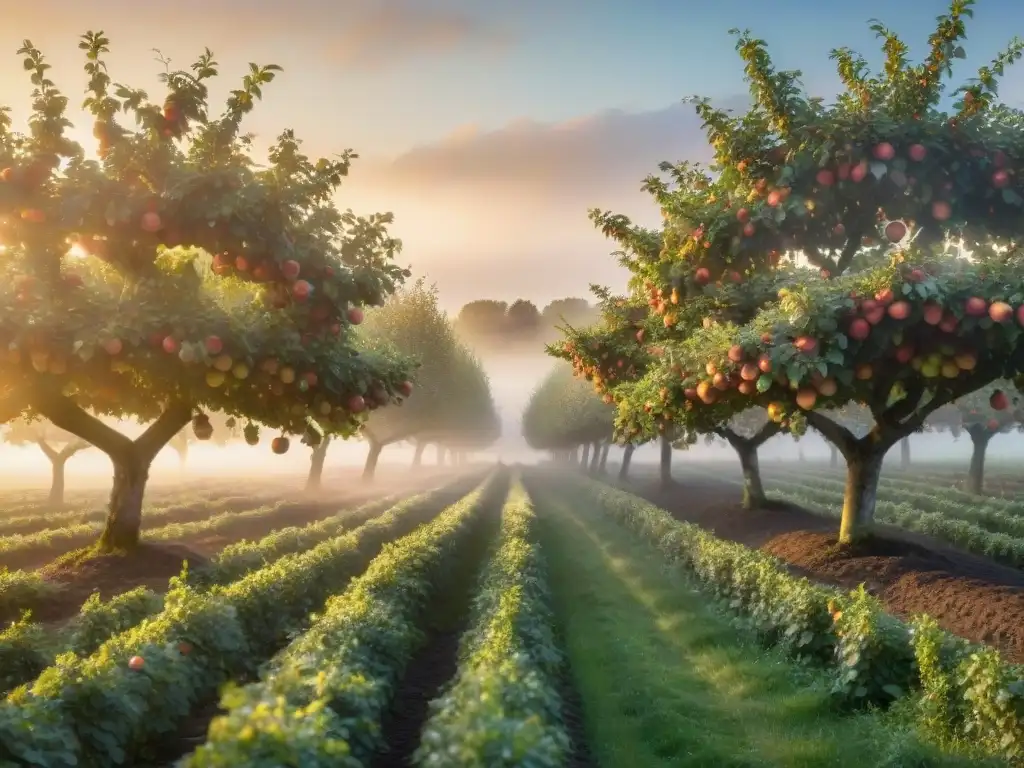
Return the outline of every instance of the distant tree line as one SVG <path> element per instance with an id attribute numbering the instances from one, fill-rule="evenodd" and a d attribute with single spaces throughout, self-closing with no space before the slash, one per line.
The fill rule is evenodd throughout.
<path id="1" fill-rule="evenodd" d="M 558 328 L 565 325 L 586 326 L 599 320 L 600 310 L 585 299 L 569 297 L 554 300 L 541 310 L 531 300 L 519 299 L 511 303 L 488 299 L 475 300 L 464 305 L 456 317 L 455 326 L 461 337 L 480 346 L 516 344 L 543 344 L 558 338 Z"/>

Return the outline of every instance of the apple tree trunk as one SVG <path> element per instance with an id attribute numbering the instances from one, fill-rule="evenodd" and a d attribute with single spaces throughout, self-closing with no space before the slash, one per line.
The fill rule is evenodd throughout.
<path id="1" fill-rule="evenodd" d="M 597 473 L 600 462 L 602 447 L 600 443 L 593 443 L 591 449 L 591 456 L 589 468 L 590 474 L 595 474 Z"/>
<path id="2" fill-rule="evenodd" d="M 606 472 L 606 468 L 609 451 L 612 443 L 609 441 L 604 444 L 601 450 L 601 454 L 598 469 L 599 473 L 603 474 Z"/>
<path id="3" fill-rule="evenodd" d="M 662 489 L 668 489 L 672 484 L 672 441 L 667 435 L 663 435 L 660 440 L 660 454 L 659 471 L 660 485 Z"/>
<path id="4" fill-rule="evenodd" d="M 412 463 L 413 467 L 418 467 L 422 465 L 422 460 L 423 454 L 427 446 L 427 443 L 418 441 L 415 446 L 415 450 Z"/>
<path id="5" fill-rule="evenodd" d="M 56 456 L 52 461 L 51 485 L 48 498 L 48 504 L 52 507 L 61 507 L 64 505 L 65 489 L 65 470 L 68 457 Z"/>
<path id="6" fill-rule="evenodd" d="M 904 437 L 900 442 L 900 464 L 901 470 L 908 470 L 911 465 L 911 454 L 909 437 Z"/>
<path id="7" fill-rule="evenodd" d="M 847 473 L 840 529 L 839 540 L 840 544 L 849 544 L 870 536 L 873 524 L 879 479 L 881 474 L 884 452 L 877 450 L 859 452 L 847 456 Z"/>
<path id="8" fill-rule="evenodd" d="M 758 509 L 763 507 L 767 501 L 760 474 L 758 452 L 758 446 L 749 442 L 745 441 L 734 445 L 741 464 L 744 483 L 742 504 L 745 509 Z"/>
<path id="9" fill-rule="evenodd" d="M 973 428 L 968 430 L 972 443 L 972 454 L 970 462 L 968 477 L 968 489 L 970 493 L 981 495 L 984 490 L 984 472 L 987 449 L 993 433 L 983 428 Z"/>
<path id="10" fill-rule="evenodd" d="M 311 455 L 311 462 L 306 484 L 306 491 L 316 491 L 321 488 L 322 478 L 322 474 L 326 457 L 331 440 L 330 436 L 324 435 L 319 444 L 313 448 Z"/>
<path id="11" fill-rule="evenodd" d="M 629 442 L 625 447 L 618 475 L 619 480 L 627 479 L 632 457 L 635 450 L 635 445 Z"/>
<path id="12" fill-rule="evenodd" d="M 582 452 L 581 456 L 580 465 L 581 469 L 586 470 L 589 465 L 589 461 L 591 446 L 588 442 L 582 446 Z"/>
<path id="13" fill-rule="evenodd" d="M 364 481 L 369 482 L 373 480 L 383 445 L 375 441 L 371 441 L 369 450 L 365 462 L 362 477 Z"/>

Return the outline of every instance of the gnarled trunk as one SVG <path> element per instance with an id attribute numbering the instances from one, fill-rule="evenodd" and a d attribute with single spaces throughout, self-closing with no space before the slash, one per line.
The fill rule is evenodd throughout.
<path id="1" fill-rule="evenodd" d="M 970 493 L 982 495 L 984 488 L 984 472 L 987 449 L 990 441 L 994 434 L 983 427 L 973 427 L 967 430 L 972 442 L 972 453 L 968 476 L 968 489 Z"/>
<path id="2" fill-rule="evenodd" d="M 901 470 L 908 470 L 911 465 L 911 457 L 909 437 L 904 437 L 900 442 L 900 464 Z"/>
<path id="3" fill-rule="evenodd" d="M 141 529 L 143 500 L 151 461 L 140 455 L 135 455 L 122 460 L 113 460 L 114 476 L 105 527 L 100 539 L 99 546 L 103 551 L 128 550 L 138 545 Z"/>
<path id="4" fill-rule="evenodd" d="M 847 456 L 847 474 L 839 538 L 840 544 L 849 544 L 870 535 L 873 526 L 878 484 L 885 452 L 878 450 L 853 453 Z"/>
<path id="5" fill-rule="evenodd" d="M 321 442 L 312 449 L 310 467 L 305 488 L 308 491 L 318 491 L 321 487 L 322 474 L 326 457 L 331 440 L 330 436 L 325 435 L 321 438 Z"/>
<path id="6" fill-rule="evenodd" d="M 636 447 L 633 443 L 628 443 L 625 447 L 618 475 L 619 480 L 627 479 L 632 457 Z"/>
<path id="7" fill-rule="evenodd" d="M 375 475 L 375 472 L 382 449 L 383 445 L 375 441 L 369 441 L 370 447 L 365 461 L 362 475 L 362 479 L 367 482 L 372 481 Z"/>
<path id="8" fill-rule="evenodd" d="M 672 463 L 672 441 L 667 435 L 663 435 L 660 440 L 660 454 L 659 471 L 660 485 L 662 489 L 667 489 L 673 484 L 671 471 Z"/>
<path id="9" fill-rule="evenodd" d="M 422 459 L 427 443 L 418 441 L 415 445 L 415 450 L 412 463 L 413 467 L 418 467 L 422 465 Z"/>

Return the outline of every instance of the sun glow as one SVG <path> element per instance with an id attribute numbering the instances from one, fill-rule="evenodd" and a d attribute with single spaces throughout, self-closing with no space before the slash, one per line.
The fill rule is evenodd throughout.
<path id="1" fill-rule="evenodd" d="M 85 248 L 83 248 L 80 244 L 76 243 L 70 247 L 66 253 L 67 257 L 73 259 L 84 259 L 89 255 Z"/>

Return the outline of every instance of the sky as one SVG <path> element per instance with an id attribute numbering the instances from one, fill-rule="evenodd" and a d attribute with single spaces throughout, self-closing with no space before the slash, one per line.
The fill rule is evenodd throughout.
<path id="1" fill-rule="evenodd" d="M 405 248 L 399 260 L 439 286 L 442 303 L 452 312 L 474 298 L 530 299 L 541 305 L 561 296 L 587 296 L 591 282 L 621 288 L 625 277 L 610 253 L 614 248 L 587 221 L 587 208 L 611 209 L 652 225 L 659 219 L 656 207 L 639 187 L 660 161 L 701 160 L 710 157 L 698 120 L 681 98 L 700 94 L 722 105 L 743 105 L 747 91 L 729 28 L 746 28 L 767 41 L 778 67 L 801 69 L 809 92 L 829 99 L 839 88 L 829 50 L 849 45 L 876 64 L 881 57 L 867 21 L 876 16 L 903 36 L 915 57 L 921 55 L 935 17 L 949 5 L 945 0 L 822 2 L 727 0 L 667 1 L 558 0 L 487 3 L 476 0 L 294 0 L 287 3 L 193 0 L 157 4 L 111 0 L 34 0 L 5 7 L 0 30 L 0 100 L 23 120 L 31 88 L 15 52 L 27 38 L 48 56 L 56 83 L 78 103 L 85 81 L 76 37 L 87 30 L 103 30 L 113 40 L 109 64 L 113 78 L 159 95 L 157 50 L 176 67 L 185 67 L 208 46 L 221 64 L 221 97 L 253 62 L 278 64 L 285 69 L 246 124 L 263 148 L 284 128 L 295 128 L 310 155 L 330 155 L 351 147 L 360 154 L 337 202 L 360 213 L 391 210 Z M 1013 0 L 980 0 L 968 32 L 968 58 L 959 74 L 968 77 L 1024 28 L 1024 4 Z M 1006 103 L 1024 105 L 1024 71 L 1010 72 L 1000 92 Z M 78 137 L 91 142 L 89 122 L 78 114 Z"/>

